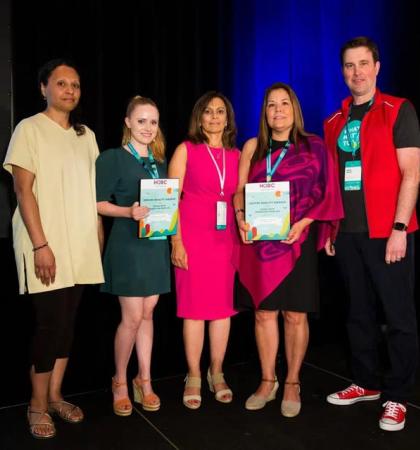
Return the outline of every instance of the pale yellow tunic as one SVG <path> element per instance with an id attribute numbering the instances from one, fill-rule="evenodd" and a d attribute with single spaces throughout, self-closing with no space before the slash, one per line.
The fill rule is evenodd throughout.
<path id="1" fill-rule="evenodd" d="M 93 132 L 86 127 L 86 134 L 78 136 L 73 128 L 66 130 L 41 112 L 20 122 L 13 133 L 3 166 L 11 173 L 13 165 L 21 167 L 35 174 L 33 191 L 38 204 L 42 226 L 47 240 L 56 260 L 56 281 L 48 287 L 42 284 L 35 276 L 33 246 L 18 208 L 13 215 L 13 240 L 19 280 L 19 291 L 22 295 L 26 291 L 33 293 L 53 290 L 80 284 L 91 284 L 103 282 L 103 276 L 97 229 L 96 195 L 95 186 L 95 161 L 99 152 Z"/>

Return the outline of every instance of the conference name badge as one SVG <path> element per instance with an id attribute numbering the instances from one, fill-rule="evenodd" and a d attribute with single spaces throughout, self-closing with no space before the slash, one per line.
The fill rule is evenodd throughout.
<path id="1" fill-rule="evenodd" d="M 227 203 L 224 201 L 217 201 L 216 204 L 216 229 L 219 230 L 226 230 L 227 222 Z"/>
<path id="2" fill-rule="evenodd" d="M 345 162 L 344 183 L 344 191 L 356 191 L 361 190 L 361 184 L 362 180 L 361 175 L 362 171 L 361 162 L 360 160 L 354 160 Z"/>

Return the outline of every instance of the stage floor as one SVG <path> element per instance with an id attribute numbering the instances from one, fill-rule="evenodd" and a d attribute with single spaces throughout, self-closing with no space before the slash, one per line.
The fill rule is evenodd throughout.
<path id="1" fill-rule="evenodd" d="M 244 409 L 244 402 L 257 386 L 259 379 L 259 368 L 256 360 L 226 367 L 225 375 L 234 393 L 234 401 L 227 405 L 216 402 L 205 383 L 202 390 L 203 400 L 201 408 L 195 411 L 189 410 L 182 405 L 183 375 L 154 380 L 154 387 L 163 402 L 159 412 L 146 412 L 136 407 L 131 417 L 123 418 L 115 416 L 112 411 L 110 390 L 102 390 L 75 395 L 67 398 L 82 407 L 86 416 L 84 423 L 73 425 L 56 419 L 57 435 L 53 440 L 43 441 L 33 439 L 28 432 L 25 416 L 26 405 L 0 408 L 0 450 L 50 449 L 71 450 L 168 450 L 173 449 L 196 450 L 221 450 L 228 449 L 251 450 L 259 449 L 310 450 L 334 449 L 341 450 L 406 450 L 417 449 L 420 441 L 420 380 L 417 378 L 416 391 L 408 407 L 406 428 L 399 432 L 384 432 L 379 429 L 378 422 L 381 411 L 381 401 L 363 402 L 350 406 L 336 406 L 326 403 L 325 396 L 329 393 L 345 387 L 350 382 L 347 367 L 341 346 L 334 344 L 310 347 L 301 375 L 303 405 L 300 416 L 292 419 L 282 417 L 280 413 L 281 389 L 276 400 L 267 404 L 263 410 L 253 412 Z"/>

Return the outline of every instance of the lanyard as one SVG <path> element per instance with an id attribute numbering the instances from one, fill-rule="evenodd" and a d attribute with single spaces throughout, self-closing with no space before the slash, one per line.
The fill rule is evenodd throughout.
<path id="1" fill-rule="evenodd" d="M 272 140 L 270 137 L 270 146 L 267 153 L 266 160 L 266 181 L 269 182 L 271 181 L 273 175 L 277 169 L 282 160 L 285 156 L 290 146 L 290 141 L 288 140 L 285 145 L 282 151 L 278 157 L 272 169 L 272 165 L 271 159 L 272 147 Z"/>
<path id="2" fill-rule="evenodd" d="M 151 150 L 149 146 L 147 147 L 148 153 L 148 159 L 150 166 L 150 168 L 147 166 L 142 158 L 131 143 L 129 141 L 127 145 L 131 153 L 136 159 L 139 163 L 141 163 L 144 169 L 148 172 L 151 177 L 155 179 L 159 178 L 159 173 L 157 168 L 156 163 Z"/>
<path id="3" fill-rule="evenodd" d="M 220 187 L 220 195 L 224 197 L 224 187 L 226 175 L 225 153 L 225 149 L 223 147 L 222 150 L 223 160 L 222 173 L 208 145 L 206 145 L 207 150 L 212 160 L 214 165 L 216 168 L 219 179 Z"/>
<path id="4" fill-rule="evenodd" d="M 360 148 L 360 136 L 361 122 L 359 128 L 357 132 L 356 139 L 354 142 L 352 139 L 352 137 L 349 131 L 348 126 L 352 113 L 353 102 L 350 106 L 350 109 L 348 117 L 345 126 L 345 132 L 348 140 L 352 149 L 352 156 L 354 160 L 356 153 Z M 371 98 L 368 104 L 367 110 L 369 110 L 372 104 L 373 104 L 374 98 Z M 361 123 L 364 120 L 362 119 Z"/>

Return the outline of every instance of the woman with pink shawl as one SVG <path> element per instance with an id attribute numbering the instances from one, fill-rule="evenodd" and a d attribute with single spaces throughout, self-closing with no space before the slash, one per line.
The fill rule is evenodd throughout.
<path id="1" fill-rule="evenodd" d="M 336 226 L 343 214 L 338 181 L 324 144 L 320 138 L 305 132 L 300 104 L 293 90 L 286 84 L 276 83 L 266 90 L 260 118 L 259 134 L 245 143 L 240 160 L 238 188 L 234 198 L 235 213 L 243 243 L 237 260 L 238 274 L 236 309 L 241 310 L 251 308 L 255 309 L 255 331 L 262 372 L 262 380 L 256 392 L 247 399 L 245 407 L 250 410 L 262 409 L 267 402 L 275 399 L 279 384 L 276 376 L 275 365 L 279 342 L 278 315 L 282 311 L 284 322 L 287 368 L 281 410 L 284 417 L 297 417 L 301 408 L 299 375 L 309 338 L 307 313 L 318 311 L 319 305 L 317 266 L 317 251 L 323 248 L 328 237 L 334 237 Z M 284 241 L 246 241 L 248 226 L 245 222 L 244 197 L 244 187 L 246 183 L 258 183 L 268 181 L 290 181 L 290 232 Z"/>

